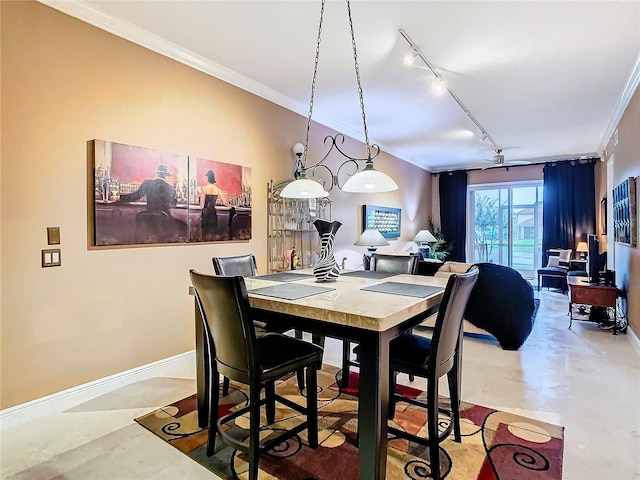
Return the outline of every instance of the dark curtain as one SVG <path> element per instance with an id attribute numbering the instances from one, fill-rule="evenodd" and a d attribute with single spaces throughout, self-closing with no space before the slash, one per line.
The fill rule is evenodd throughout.
<path id="1" fill-rule="evenodd" d="M 543 238 L 542 242 L 543 252 L 543 265 L 547 265 L 546 251 L 550 248 L 572 249 L 575 257 L 575 249 L 579 241 L 586 241 L 586 234 L 595 234 L 595 160 L 590 160 L 586 162 L 570 161 L 544 165 L 543 173 Z"/>
<path id="2" fill-rule="evenodd" d="M 466 258 L 465 250 L 466 234 L 466 213 L 467 191 L 467 175 L 466 171 L 456 171 L 448 173 L 441 173 L 439 177 L 440 210 L 441 230 L 445 240 L 450 247 L 450 254 L 446 260 L 465 262 Z"/>

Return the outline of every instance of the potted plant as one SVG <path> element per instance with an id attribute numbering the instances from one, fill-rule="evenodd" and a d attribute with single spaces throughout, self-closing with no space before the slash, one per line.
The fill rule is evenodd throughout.
<path id="1" fill-rule="evenodd" d="M 435 224 L 432 217 L 428 217 L 428 227 L 429 231 L 433 234 L 436 239 L 436 242 L 431 244 L 430 254 L 431 258 L 441 261 L 444 261 L 446 257 L 450 254 L 451 247 L 446 241 L 443 235 L 439 226 Z"/>

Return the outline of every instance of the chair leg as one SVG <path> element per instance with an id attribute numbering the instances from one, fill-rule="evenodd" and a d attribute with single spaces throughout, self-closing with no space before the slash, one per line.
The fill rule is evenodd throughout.
<path id="1" fill-rule="evenodd" d="M 273 424 L 275 421 L 275 410 L 276 412 L 275 403 L 275 381 L 268 381 L 265 386 L 266 406 L 266 416 L 267 424 Z"/>
<path id="2" fill-rule="evenodd" d="M 429 448 L 429 459 L 431 471 L 431 476 L 433 480 L 440 480 L 440 466 L 438 434 L 438 381 L 436 378 L 434 382 L 429 382 L 428 388 L 427 399 L 428 404 L 427 413 Z"/>
<path id="3" fill-rule="evenodd" d="M 297 373 L 297 381 L 299 389 L 299 390 L 302 394 L 305 387 L 304 377 L 304 373 L 301 369 Z M 296 329 L 295 332 L 295 338 L 299 340 L 303 340 L 303 332 L 300 330 Z"/>
<path id="4" fill-rule="evenodd" d="M 302 395 L 305 388 L 305 378 L 304 369 L 301 369 L 296 372 L 297 377 L 297 381 L 299 390 Z"/>
<path id="5" fill-rule="evenodd" d="M 206 454 L 208 456 L 212 456 L 215 451 L 215 446 L 217 430 L 216 423 L 218 419 L 219 401 L 219 386 L 220 376 L 215 365 L 211 375 L 211 385 L 209 398 L 208 413 L 209 422 L 208 431 L 208 436 Z"/>
<path id="6" fill-rule="evenodd" d="M 325 336 L 316 334 L 312 334 L 312 343 L 321 347 L 324 348 L 325 342 Z"/>
<path id="7" fill-rule="evenodd" d="M 302 394 L 305 388 L 304 372 L 300 369 L 297 373 L 297 380 L 299 389 Z M 325 340 L 325 336 L 314 334 L 312 334 L 312 343 L 319 346 L 324 348 Z M 303 332 L 299 330 L 295 330 L 295 337 L 298 339 L 302 339 Z"/>
<path id="8" fill-rule="evenodd" d="M 460 401 L 459 394 L 457 369 L 454 366 L 447 374 L 450 396 L 452 416 L 451 420 L 453 424 L 454 439 L 457 443 L 461 443 L 460 411 Z"/>
<path id="9" fill-rule="evenodd" d="M 222 395 L 225 396 L 229 395 L 230 384 L 230 380 L 226 377 L 223 377 L 223 382 Z M 216 385 L 218 385 L 217 382 Z"/>
<path id="10" fill-rule="evenodd" d="M 390 387 L 389 391 L 388 412 L 388 419 L 393 420 L 395 414 L 396 398 L 395 396 L 397 372 L 390 369 L 390 378 L 389 385 Z"/>
<path id="11" fill-rule="evenodd" d="M 248 480 L 258 480 L 259 448 L 260 414 L 260 386 L 252 384 L 250 387 L 250 396 L 249 400 L 250 404 L 249 416 L 250 424 L 249 442 L 248 461 L 249 465 Z"/>
<path id="12" fill-rule="evenodd" d="M 318 416 L 317 393 L 317 371 L 315 365 L 311 365 L 306 368 L 307 400 L 307 418 L 308 442 L 310 447 L 314 449 L 318 447 Z"/>
<path id="13" fill-rule="evenodd" d="M 451 420 L 453 422 L 454 439 L 457 443 L 461 443 L 460 410 L 460 400 L 462 384 L 462 358 L 464 343 L 463 337 L 464 331 L 462 324 L 459 333 L 454 362 L 452 369 L 447 373 L 450 395 L 452 416 Z"/>
<path id="14" fill-rule="evenodd" d="M 347 388 L 349 384 L 350 371 L 350 367 L 351 345 L 349 341 L 343 340 L 342 365 L 342 371 L 341 388 Z"/>

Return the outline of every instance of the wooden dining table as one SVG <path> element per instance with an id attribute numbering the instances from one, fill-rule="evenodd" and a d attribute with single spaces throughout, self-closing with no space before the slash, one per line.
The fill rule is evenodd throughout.
<path id="1" fill-rule="evenodd" d="M 333 282 L 317 283 L 310 270 L 297 270 L 294 275 L 269 275 L 245 278 L 251 306 L 256 319 L 319 335 L 360 343 L 359 357 L 360 367 L 358 417 L 360 478 L 364 480 L 384 480 L 386 472 L 389 387 L 389 344 L 392 339 L 419 324 L 436 311 L 442 299 L 447 278 L 400 274 L 385 277 L 377 272 L 344 272 Z M 207 412 L 208 384 L 202 322 L 197 304 L 195 309 L 198 415 L 200 427 L 207 427 Z M 282 292 L 291 297 L 297 296 L 292 291 L 306 291 L 307 287 L 326 288 L 318 293 L 290 299 L 270 295 Z M 367 289 L 390 287 L 396 293 L 386 293 Z M 420 294 L 420 289 L 425 296 L 409 296 Z"/>

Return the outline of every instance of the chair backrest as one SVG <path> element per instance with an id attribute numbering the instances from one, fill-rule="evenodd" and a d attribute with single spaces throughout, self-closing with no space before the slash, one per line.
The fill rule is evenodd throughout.
<path id="1" fill-rule="evenodd" d="M 255 333 L 254 326 L 249 315 L 249 301 L 244 280 L 241 276 L 215 276 L 202 274 L 190 269 L 190 275 L 203 321 L 203 328 L 207 337 L 207 344 L 210 358 L 215 358 L 219 372 L 226 377 L 242 382 L 248 383 L 251 372 L 257 372 L 257 365 L 254 353 Z"/>
<path id="2" fill-rule="evenodd" d="M 558 266 L 569 267 L 572 254 L 572 250 L 570 249 L 551 248 L 546 251 L 547 255 L 547 266 Z M 555 263 L 550 259 L 555 259 Z"/>
<path id="3" fill-rule="evenodd" d="M 220 276 L 239 276 L 246 277 L 259 275 L 258 274 L 255 257 L 252 253 L 246 255 L 227 257 L 213 257 L 212 260 L 215 273 Z"/>
<path id="4" fill-rule="evenodd" d="M 453 366 L 456 349 L 460 336 L 465 309 L 472 290 L 477 280 L 479 272 L 478 267 L 472 266 L 466 273 L 458 274 L 452 274 L 449 278 L 438 313 L 431 342 L 431 348 L 427 364 L 427 368 L 434 371 L 436 379 L 448 372 Z"/>
<path id="5" fill-rule="evenodd" d="M 375 253 L 372 255 L 371 268 L 372 271 L 403 274 L 415 274 L 417 271 L 419 256 L 415 255 L 388 255 Z"/>

